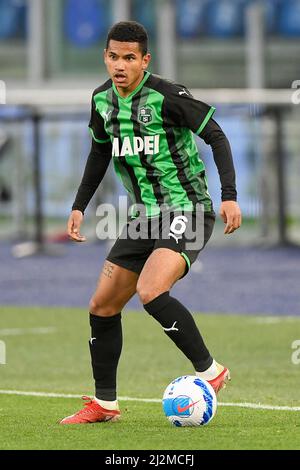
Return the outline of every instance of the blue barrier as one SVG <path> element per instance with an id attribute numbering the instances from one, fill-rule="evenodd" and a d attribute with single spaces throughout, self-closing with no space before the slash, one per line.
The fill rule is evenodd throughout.
<path id="1" fill-rule="evenodd" d="M 300 0 L 285 0 L 282 6 L 279 19 L 278 28 L 278 32 L 284 36 L 289 37 L 300 37 Z"/>
<path id="2" fill-rule="evenodd" d="M 206 31 L 209 36 L 228 38 L 243 35 L 245 28 L 245 0 L 213 0 L 208 3 L 207 10 L 207 20 Z"/>
<path id="3" fill-rule="evenodd" d="M 206 7 L 208 3 L 208 0 L 198 1 L 200 0 L 176 0 L 176 25 L 177 33 L 180 37 L 188 39 L 197 37 L 204 32 L 205 28 L 205 17 Z"/>
<path id="4" fill-rule="evenodd" d="M 0 39 L 23 38 L 26 36 L 26 26 L 27 6 L 25 0 L 0 0 Z"/>
<path id="5" fill-rule="evenodd" d="M 256 0 L 176 0 L 176 20 L 177 34 L 181 37 L 187 39 L 191 39 L 204 35 L 212 37 L 223 38 L 240 37 L 245 34 L 247 8 Z M 265 0 L 262 4 L 265 9 L 264 15 L 266 34 L 272 34 L 290 36 L 296 36 L 300 34 L 300 0 Z"/>
<path id="6" fill-rule="evenodd" d="M 265 0 L 264 4 L 265 8 L 265 29 L 267 34 L 277 34 L 278 23 L 280 12 L 280 11 L 282 0 Z"/>
<path id="7" fill-rule="evenodd" d="M 67 0 L 65 5 L 64 14 L 64 29 L 67 39 L 74 45 L 78 47 L 88 47 L 93 45 L 105 37 L 110 26 L 110 13 L 108 3 L 103 0 Z"/>
<path id="8" fill-rule="evenodd" d="M 132 15 L 131 19 L 132 19 L 140 23 L 145 27 L 147 31 L 150 36 L 154 36 L 156 31 L 156 16 L 155 7 L 153 4 L 153 0 L 133 0 L 132 5 Z"/>

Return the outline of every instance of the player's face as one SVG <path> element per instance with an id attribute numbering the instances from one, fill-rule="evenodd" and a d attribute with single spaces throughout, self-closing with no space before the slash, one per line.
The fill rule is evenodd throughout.
<path id="1" fill-rule="evenodd" d="M 121 95 L 126 96 L 130 94 L 138 85 L 143 78 L 146 69 L 150 61 L 151 57 L 148 52 L 144 57 L 142 54 L 139 43 L 127 42 L 121 42 L 110 39 L 108 48 L 104 52 L 104 59 L 109 75 L 113 81 Z"/>

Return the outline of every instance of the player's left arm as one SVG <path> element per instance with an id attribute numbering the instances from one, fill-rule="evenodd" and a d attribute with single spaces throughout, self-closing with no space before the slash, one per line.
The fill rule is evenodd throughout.
<path id="1" fill-rule="evenodd" d="M 221 198 L 220 215 L 226 225 L 224 231 L 225 235 L 232 233 L 240 227 L 242 222 L 242 218 L 241 211 L 237 202 L 237 195 L 235 177 L 235 172 L 230 144 L 226 136 L 220 126 L 211 118 L 210 118 L 203 129 L 198 135 L 209 145 L 211 146 L 215 163 L 217 167 L 221 183 Z"/>
<path id="2" fill-rule="evenodd" d="M 225 226 L 224 234 L 230 234 L 240 227 L 241 223 L 241 212 L 239 206 L 236 201 L 237 197 L 235 178 L 235 172 L 230 145 L 224 133 L 220 127 L 212 118 L 215 111 L 214 107 L 207 104 L 194 98 L 188 89 L 182 85 L 174 84 L 169 86 L 167 96 L 165 100 L 166 114 L 171 124 L 175 126 L 186 127 L 199 136 L 212 148 L 214 158 L 220 177 L 222 194 L 221 195 L 222 202 L 220 208 L 220 214 L 226 226 Z"/>

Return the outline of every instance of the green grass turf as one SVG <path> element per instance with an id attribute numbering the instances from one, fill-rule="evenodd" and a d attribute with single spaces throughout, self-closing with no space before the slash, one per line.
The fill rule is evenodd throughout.
<path id="1" fill-rule="evenodd" d="M 119 423 L 101 423 L 84 426 L 60 426 L 56 423 L 60 418 L 73 413 L 81 407 L 81 399 L 49 398 L 7 395 L 0 395 L 0 449 L 7 449 L 160 449 L 300 449 L 300 412 L 248 409 L 219 406 L 216 416 L 208 426 L 197 428 L 173 428 L 164 417 L 160 403 L 121 401 L 122 419 Z M 257 322 L 258 317 L 231 315 L 199 315 L 194 316 L 211 351 L 217 360 L 230 366 L 232 377 L 231 385 L 219 395 L 219 402 L 247 402 L 274 405 L 299 406 L 300 366 L 291 363 L 292 342 L 300 337 L 299 318 L 281 318 L 279 323 L 262 324 Z M 88 347 L 89 331 L 87 313 L 82 309 L 1 307 L 0 329 L 19 328 L 54 327 L 54 333 L 35 335 L 30 333 L 17 336 L 0 336 L 6 345 L 7 365 L 0 365 L 0 389 L 50 392 L 93 395 L 93 385 Z M 163 333 L 160 326 L 146 313 L 124 312 L 123 317 L 124 344 L 118 375 L 119 395 L 124 397 L 161 398 L 166 385 L 177 376 L 194 372 L 191 365 Z"/>

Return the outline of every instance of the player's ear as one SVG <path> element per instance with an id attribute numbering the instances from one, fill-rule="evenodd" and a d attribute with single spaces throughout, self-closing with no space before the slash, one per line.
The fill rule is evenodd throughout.
<path id="1" fill-rule="evenodd" d="M 106 64 L 106 61 L 107 49 L 104 49 L 103 54 L 104 63 Z"/>
<path id="2" fill-rule="evenodd" d="M 148 53 L 143 56 L 142 67 L 143 70 L 146 70 L 151 60 L 151 55 L 152 54 Z"/>

